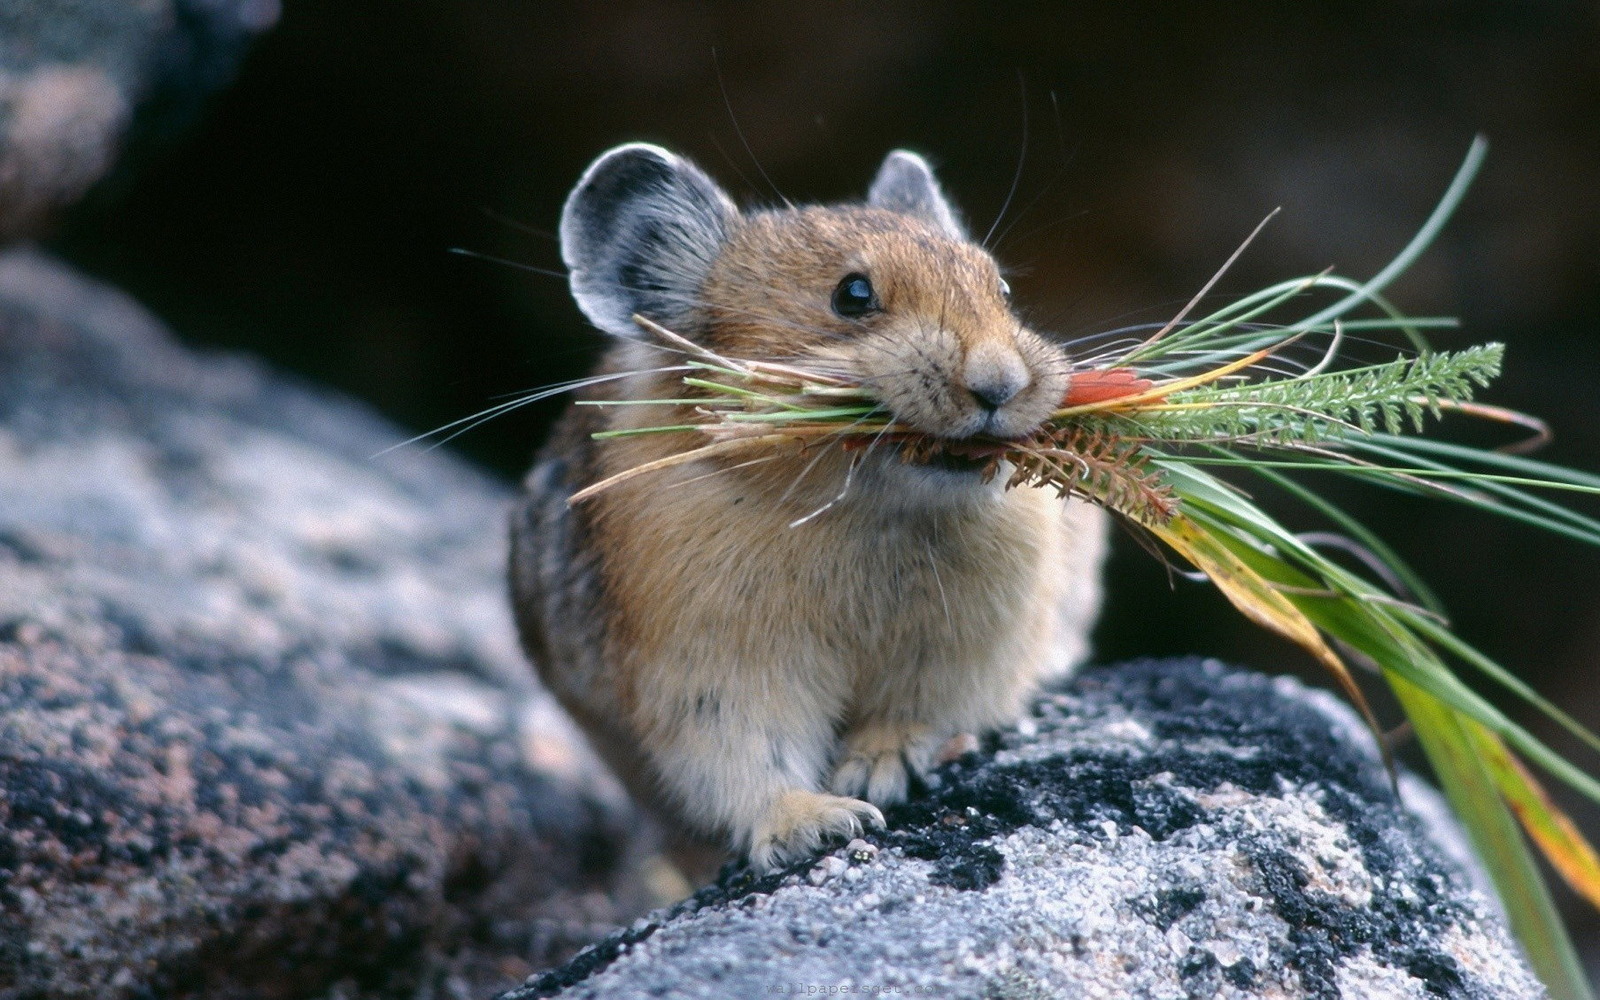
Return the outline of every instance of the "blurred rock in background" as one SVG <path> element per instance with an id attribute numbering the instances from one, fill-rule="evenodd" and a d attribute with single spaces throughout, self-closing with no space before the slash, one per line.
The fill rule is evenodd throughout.
<path id="1" fill-rule="evenodd" d="M 405 434 L 363 406 L 274 372 L 258 361 L 186 349 L 130 297 L 28 246 L 0 247 L 0 998 L 486 996 L 563 957 L 654 901 L 637 817 L 517 651 L 504 592 L 506 487 L 455 457 L 418 451 L 375 457 Z M 189 123 L 277 10 L 265 2 L 24 3 L 0 9 L 0 243 L 46 233 L 64 208 L 120 162 L 96 197 L 111 206 L 139 185 L 139 165 Z"/>
<path id="2" fill-rule="evenodd" d="M 521 662 L 504 597 L 506 490 L 445 453 L 375 455 L 398 436 L 395 428 L 358 405 L 282 378 L 251 359 L 198 356 L 178 345 L 136 304 L 33 251 L 0 252 L 0 998 L 298 997 L 335 989 L 357 996 L 486 996 L 561 957 L 652 902 L 639 861 L 636 817 L 572 725 Z"/>
<path id="3" fill-rule="evenodd" d="M 112 0 L 10 0 L 0 12 L 0 242 L 35 235 L 107 173 L 116 160 L 135 165 L 191 125 L 209 96 L 232 80 L 249 43 L 278 20 L 279 0 L 155 0 L 134 4 Z"/>

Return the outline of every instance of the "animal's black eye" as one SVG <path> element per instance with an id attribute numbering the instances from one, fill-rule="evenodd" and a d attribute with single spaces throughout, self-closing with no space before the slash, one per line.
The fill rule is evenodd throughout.
<path id="1" fill-rule="evenodd" d="M 1009 299 L 1011 295 L 1011 288 L 1008 282 L 1007 282 L 1002 278 L 999 283 L 999 286 L 1002 296 Z"/>
<path id="2" fill-rule="evenodd" d="M 875 311 L 880 308 L 871 283 L 867 276 L 859 273 L 853 273 L 844 277 L 835 288 L 832 298 L 832 308 L 838 315 L 848 318 L 856 318 Z"/>

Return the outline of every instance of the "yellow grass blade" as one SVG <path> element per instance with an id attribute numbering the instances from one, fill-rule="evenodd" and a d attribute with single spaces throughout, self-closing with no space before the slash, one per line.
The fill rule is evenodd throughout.
<path id="1" fill-rule="evenodd" d="M 591 485 L 572 494 L 567 501 L 568 506 L 574 506 L 611 487 L 645 474 L 704 458 L 732 453 L 773 441 L 790 439 L 791 435 L 764 435 L 760 437 L 738 438 L 713 443 L 632 467 Z"/>
<path id="2" fill-rule="evenodd" d="M 747 376 L 751 373 L 744 364 L 733 361 L 701 345 L 695 343 L 668 329 L 640 314 L 633 314 L 631 318 L 642 329 L 654 335 L 668 346 L 688 356 L 705 358 L 720 366 Z"/>
<path id="3" fill-rule="evenodd" d="M 1539 782 L 1511 752 L 1501 739 L 1475 720 L 1462 719 L 1462 726 L 1472 738 L 1499 791 L 1528 834 L 1568 885 L 1594 905 L 1600 906 L 1600 858 L 1572 821 L 1550 798 Z"/>

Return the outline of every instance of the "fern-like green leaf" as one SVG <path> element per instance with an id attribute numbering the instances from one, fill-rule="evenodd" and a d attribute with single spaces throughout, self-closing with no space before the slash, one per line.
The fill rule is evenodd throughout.
<path id="1" fill-rule="evenodd" d="M 1146 408 L 1124 417 L 1133 433 L 1164 442 L 1233 441 L 1265 447 L 1336 440 L 1355 432 L 1401 434 L 1409 428 L 1420 432 L 1428 415 L 1438 416 L 1443 405 L 1470 401 L 1475 388 L 1484 386 L 1499 373 L 1504 350 L 1501 344 L 1488 344 L 1460 351 L 1430 353 L 1367 367 L 1222 387 L 1208 386 L 1172 393 L 1165 407 Z"/>

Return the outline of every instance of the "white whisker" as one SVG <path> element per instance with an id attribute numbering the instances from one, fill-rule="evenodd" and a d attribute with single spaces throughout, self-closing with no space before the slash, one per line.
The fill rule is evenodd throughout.
<path id="1" fill-rule="evenodd" d="M 438 448 L 488 421 L 525 406 L 574 390 L 639 375 L 691 371 L 690 366 L 669 366 L 661 368 L 603 374 L 551 385 L 469 415 L 392 445 L 372 455 L 369 459 L 375 459 L 392 452 L 454 429 L 453 433 L 431 444 L 428 450 Z"/>
<path id="2" fill-rule="evenodd" d="M 844 500 L 848 494 L 853 482 L 854 475 L 859 459 L 853 458 L 847 467 L 843 486 L 838 494 L 826 503 L 810 513 L 789 523 L 788 527 L 792 529 L 810 521 L 833 507 Z"/>

